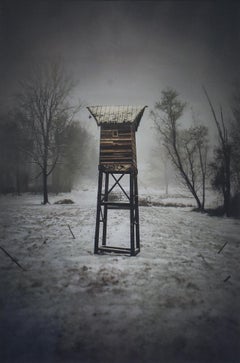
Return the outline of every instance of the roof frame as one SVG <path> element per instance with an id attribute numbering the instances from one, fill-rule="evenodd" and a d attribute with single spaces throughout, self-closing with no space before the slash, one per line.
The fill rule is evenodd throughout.
<path id="1" fill-rule="evenodd" d="M 119 125 L 130 124 L 134 124 L 136 131 L 139 125 L 145 109 L 148 106 L 103 106 L 97 105 L 99 106 L 88 106 L 87 108 L 88 110 L 95 120 L 98 126 L 110 124 Z"/>

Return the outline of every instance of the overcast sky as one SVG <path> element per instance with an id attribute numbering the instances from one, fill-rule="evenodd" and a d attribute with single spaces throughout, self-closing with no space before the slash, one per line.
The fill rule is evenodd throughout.
<path id="1" fill-rule="evenodd" d="M 161 90 L 167 86 L 175 88 L 201 118 L 206 118 L 207 105 L 202 90 L 202 83 L 206 86 L 213 100 L 219 103 L 225 104 L 230 94 L 233 82 L 240 74 L 240 5 L 236 2 L 222 2 L 192 1 L 188 2 L 154 1 L 62 1 L 1 1 L 0 62 L 0 101 L 2 106 L 9 102 L 19 79 L 27 74 L 32 63 L 55 57 L 61 57 L 67 68 L 79 82 L 76 92 L 77 96 L 89 105 L 102 104 L 123 104 L 148 105 L 150 109 L 159 98 Z"/>
<path id="2" fill-rule="evenodd" d="M 1 7 L 1 97 L 7 97 L 18 78 L 27 71 L 31 62 L 55 56 L 61 56 L 69 69 L 79 81 L 78 95 L 89 103 L 120 104 L 132 103 L 143 104 L 154 103 L 164 86 L 173 86 L 186 98 L 198 103 L 202 83 L 206 85 L 211 92 L 216 92 L 221 96 L 230 87 L 233 80 L 238 74 L 240 61 L 239 43 L 240 37 L 240 5 L 236 2 L 191 2 L 111 1 L 28 1 L 3 1 Z"/>

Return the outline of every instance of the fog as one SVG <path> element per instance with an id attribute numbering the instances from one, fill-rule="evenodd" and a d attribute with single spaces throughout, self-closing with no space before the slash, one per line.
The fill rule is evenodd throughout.
<path id="1" fill-rule="evenodd" d="M 148 105 L 143 118 L 137 135 L 138 143 L 138 160 L 142 170 L 148 170 L 150 161 L 156 147 L 155 133 L 149 116 L 149 112 L 165 87 L 172 87 L 179 92 L 181 99 L 189 103 L 184 122 L 189 122 L 192 110 L 197 114 L 201 121 L 210 128 L 211 134 L 214 134 L 214 126 L 207 102 L 202 90 L 202 84 L 206 87 L 214 103 L 217 107 L 221 104 L 228 115 L 233 82 L 239 76 L 239 24 L 240 6 L 235 2 L 191 2 L 111 1 L 57 1 L 48 1 L 35 3 L 10 1 L 1 4 L 1 22 L 0 95 L 1 107 L 14 105 L 13 95 L 18 89 L 18 81 L 27 76 L 32 64 L 42 62 L 46 60 L 60 58 L 77 83 L 75 98 L 81 100 L 84 105 L 104 104 L 115 105 L 125 104 Z M 80 115 L 82 125 L 87 128 L 92 135 L 97 149 L 99 140 L 97 127 L 92 119 L 88 120 L 88 113 L 84 109 Z"/>
<path id="2" fill-rule="evenodd" d="M 108 363 L 152 362 L 179 363 L 227 363 L 240 362 L 239 339 L 239 246 L 240 222 L 233 217 L 240 217 L 239 196 L 240 175 L 239 148 L 234 160 L 239 179 L 232 200 L 231 218 L 220 218 L 228 213 L 228 205 L 222 208 L 223 197 L 206 188 L 206 213 L 196 213 L 191 209 L 197 206 L 196 200 L 178 188 L 174 173 L 169 167 L 169 195 L 165 192 L 164 167 L 159 149 L 159 136 L 150 117 L 150 112 L 166 87 L 177 89 L 181 100 L 187 102 L 187 108 L 181 120 L 183 126 L 189 126 L 193 116 L 209 129 L 211 149 L 217 141 L 216 127 L 202 87 L 205 86 L 216 110 L 222 105 L 226 124 L 231 120 L 231 96 L 234 83 L 240 75 L 240 3 L 229 1 L 83 1 L 51 0 L 27 1 L 1 0 L 0 5 L 0 172 L 0 258 L 0 361 L 7 363 L 101 362 Z M 136 135 L 139 185 L 141 252 L 136 258 L 119 255 L 93 255 L 96 208 L 99 141 L 99 128 L 85 107 L 91 105 L 147 105 Z M 52 150 L 64 145 L 61 155 L 57 153 L 54 172 L 49 177 L 50 206 L 44 195 L 37 195 L 42 189 L 44 170 L 35 168 L 39 160 L 33 160 L 34 140 L 28 138 L 28 131 L 21 130 L 21 119 L 13 113 L 20 81 L 29 76 L 33 65 L 60 60 L 76 84 L 72 98 L 73 105 L 79 100 L 83 106 L 74 123 L 60 135 L 52 132 Z M 108 245 L 127 247 L 129 232 L 128 210 L 117 210 L 108 217 Z M 131 220 L 131 230 L 137 223 L 135 207 L 137 200 L 130 200 L 130 213 L 136 216 Z M 30 141 L 30 156 L 24 152 Z M 224 175 L 224 187 L 231 187 Z M 231 151 L 229 144 L 224 143 L 225 150 Z M 224 172 L 230 165 L 230 157 L 225 166 Z M 41 144 L 37 156 L 43 154 Z M 101 223 L 107 217 L 103 211 Z M 233 145 L 239 144 L 236 136 Z"/>

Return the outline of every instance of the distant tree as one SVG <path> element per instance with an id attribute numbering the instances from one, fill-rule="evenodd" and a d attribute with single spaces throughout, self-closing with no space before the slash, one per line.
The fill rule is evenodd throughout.
<path id="1" fill-rule="evenodd" d="M 26 158 L 21 151 L 22 146 L 26 143 L 26 135 L 24 135 L 20 126 L 13 114 L 7 113 L 0 115 L 0 156 L 1 154 L 0 162 L 0 192 L 4 193 L 11 192 L 15 192 L 18 194 L 27 190 L 28 184 L 28 170 L 26 162 Z"/>
<path id="2" fill-rule="evenodd" d="M 18 110 L 21 115 L 22 126 L 27 132 L 31 141 L 24 151 L 31 157 L 32 161 L 38 165 L 42 176 L 43 196 L 43 204 L 48 203 L 48 178 L 55 168 L 63 152 L 63 146 L 60 142 L 62 135 L 66 132 L 67 128 L 72 122 L 74 117 L 80 106 L 76 107 L 71 104 L 70 99 L 74 86 L 73 81 L 66 74 L 60 63 L 46 63 L 40 67 L 36 67 L 31 73 L 29 78 L 21 83 L 21 90 L 18 96 Z"/>
<path id="3" fill-rule="evenodd" d="M 165 187 L 165 191 L 166 195 L 168 195 L 169 189 L 169 161 L 167 153 L 165 148 L 163 148 L 162 153 L 160 150 L 161 154 L 161 158 L 163 163 L 164 171 L 164 177 Z"/>
<path id="4" fill-rule="evenodd" d="M 204 125 L 197 126 L 191 127 L 180 132 L 180 144 L 182 144 L 180 147 L 182 163 L 185 174 L 184 182 L 195 198 L 199 209 L 204 211 L 205 205 L 207 171 L 208 149 L 208 130 Z M 199 204 L 198 199 L 200 202 Z"/>
<path id="5" fill-rule="evenodd" d="M 162 142 L 173 165 L 177 171 L 183 184 L 192 194 L 196 201 L 199 210 L 203 211 L 205 204 L 205 192 L 207 169 L 207 135 L 208 131 L 206 127 L 202 126 L 191 127 L 188 129 L 181 128 L 180 121 L 187 104 L 178 99 L 178 93 L 172 89 L 167 89 L 162 91 L 161 100 L 155 104 L 155 109 L 151 113 L 153 119 L 157 129 L 160 133 Z"/>
<path id="6" fill-rule="evenodd" d="M 212 182 L 213 187 L 217 190 L 220 191 L 223 196 L 223 205 L 225 215 L 230 217 L 231 188 L 232 178 L 232 142 L 227 129 L 224 118 L 223 114 L 222 107 L 220 107 L 220 114 L 218 117 L 213 105 L 206 89 L 203 88 L 205 94 L 212 113 L 215 124 L 217 129 L 218 135 L 218 144 L 214 150 L 214 159 L 211 165 L 213 173 Z"/>
<path id="7" fill-rule="evenodd" d="M 87 131 L 81 126 L 79 122 L 75 121 L 67 126 L 65 131 L 61 137 L 60 142 L 63 147 L 63 152 L 59 161 L 53 173 L 53 190 L 56 192 L 64 191 L 66 192 L 70 192 L 76 182 L 80 179 L 81 175 L 85 170 L 89 164 L 88 163 L 88 157 L 90 141 L 90 137 Z"/>
<path id="8" fill-rule="evenodd" d="M 233 182 L 233 186 L 235 190 L 235 194 L 240 192 L 240 83 L 236 83 L 233 94 L 232 110 L 233 114 L 233 121 L 231 125 L 230 138 L 231 136 L 232 146 L 232 166 Z"/>

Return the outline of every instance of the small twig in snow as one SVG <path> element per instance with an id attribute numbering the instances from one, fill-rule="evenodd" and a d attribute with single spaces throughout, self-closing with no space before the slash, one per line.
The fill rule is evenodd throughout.
<path id="1" fill-rule="evenodd" d="M 212 267 L 207 261 L 204 256 L 200 253 L 199 255 L 202 259 L 203 261 L 206 265 L 207 266 L 210 268 L 212 268 Z"/>
<path id="2" fill-rule="evenodd" d="M 71 229 L 70 225 L 68 225 L 68 227 L 72 235 L 73 239 L 75 239 L 75 237 Z"/>
<path id="3" fill-rule="evenodd" d="M 45 239 L 42 244 L 42 245 L 46 244 L 48 238 L 45 238 Z"/>
<path id="4" fill-rule="evenodd" d="M 17 261 L 17 260 L 10 255 L 1 245 L 0 248 L 13 262 L 20 268 L 24 271 L 26 271 Z"/>
<path id="5" fill-rule="evenodd" d="M 218 254 L 222 253 L 221 252 L 227 244 L 228 242 L 229 241 L 225 242 L 225 244 L 219 249 Z"/>
<path id="6" fill-rule="evenodd" d="M 231 277 L 231 275 L 228 275 L 224 280 L 224 282 L 227 282 Z"/>

